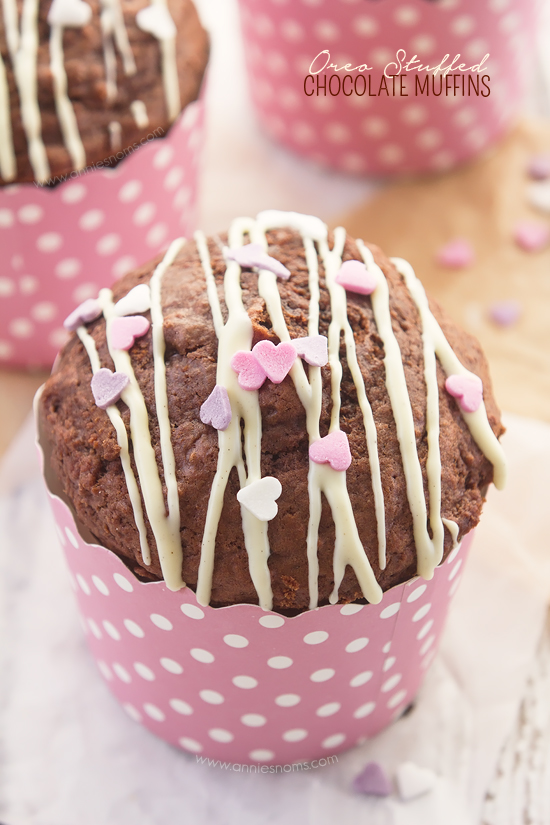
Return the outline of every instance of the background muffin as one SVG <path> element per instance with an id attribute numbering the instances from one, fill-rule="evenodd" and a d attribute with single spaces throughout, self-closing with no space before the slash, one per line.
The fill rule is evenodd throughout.
<path id="1" fill-rule="evenodd" d="M 4 87 L 1 177 L 2 183 L 56 180 L 65 174 L 102 162 L 106 166 L 117 165 L 116 153 L 140 143 L 148 134 L 164 135 L 184 107 L 197 98 L 208 56 L 208 40 L 191 1 L 148 4 L 142 0 L 120 0 L 86 3 L 81 0 L 38 0 L 26 15 L 22 15 L 23 1 L 19 1 L 0 23 L 0 46 L 3 64 L 0 81 Z"/>

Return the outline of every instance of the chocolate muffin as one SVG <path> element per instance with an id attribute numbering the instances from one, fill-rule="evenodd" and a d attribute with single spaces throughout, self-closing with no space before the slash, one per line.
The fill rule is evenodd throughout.
<path id="1" fill-rule="evenodd" d="M 173 242 L 165 257 L 128 275 L 77 310 L 66 322 L 75 332 L 63 350 L 41 396 L 38 413 L 52 468 L 78 520 L 98 542 L 116 553 L 139 578 L 165 581 L 172 590 L 188 584 L 203 604 L 257 603 L 290 615 L 330 602 L 379 601 L 384 591 L 419 574 L 427 578 L 458 541 L 478 523 L 488 483 L 504 484 L 505 465 L 498 439 L 503 431 L 484 356 L 476 340 L 456 327 L 437 304 L 429 299 L 406 261 L 388 259 L 377 247 L 350 238 L 342 227 L 331 232 L 317 217 L 271 211 L 234 221 L 227 236 Z"/>
<path id="2" fill-rule="evenodd" d="M 0 184 L 36 181 L 43 184 L 55 184 L 73 171 L 113 166 L 148 140 L 165 135 L 181 110 L 198 96 L 208 57 L 208 39 L 191 0 L 135 0 L 35 0 L 29 3 L 22 0 L 5 1 L 4 16 L 0 20 L 0 104 L 4 110 L 0 119 Z"/>

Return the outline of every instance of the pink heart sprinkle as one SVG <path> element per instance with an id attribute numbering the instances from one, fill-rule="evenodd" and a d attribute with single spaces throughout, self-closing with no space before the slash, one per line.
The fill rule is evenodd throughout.
<path id="1" fill-rule="evenodd" d="M 271 341 L 264 340 L 257 343 L 253 348 L 252 353 L 259 363 L 267 376 L 273 383 L 277 384 L 281 383 L 289 372 L 297 356 L 296 350 L 291 343 L 283 342 L 275 346 Z"/>
<path id="2" fill-rule="evenodd" d="M 118 317 L 111 322 L 109 333 L 110 344 L 113 348 L 123 350 L 128 350 L 133 346 L 135 339 L 146 334 L 150 327 L 150 321 L 143 316 L 138 315 L 134 316 Z"/>
<path id="3" fill-rule="evenodd" d="M 470 265 L 474 262 L 475 254 L 471 245 L 466 239 L 456 239 L 451 241 L 439 249 L 436 255 L 436 259 L 438 263 L 444 266 L 452 268 L 462 268 Z"/>
<path id="4" fill-rule="evenodd" d="M 89 323 L 99 317 L 102 313 L 99 302 L 95 299 L 90 299 L 86 300 L 70 313 L 63 323 L 64 328 L 70 331 L 74 331 L 80 326 L 86 323 Z"/>
<path id="5" fill-rule="evenodd" d="M 291 274 L 289 269 L 276 259 L 267 254 L 261 244 L 253 243 L 248 244 L 236 249 L 225 249 L 225 255 L 226 259 L 234 261 L 244 268 L 250 268 L 255 267 L 270 271 L 278 277 L 287 280 Z"/>
<path id="6" fill-rule="evenodd" d="M 375 274 L 370 272 L 362 261 L 354 260 L 350 260 L 343 263 L 335 278 L 335 282 L 343 287 L 348 291 L 366 295 L 372 294 L 376 288 L 377 282 Z"/>
<path id="7" fill-rule="evenodd" d="M 113 372 L 106 368 L 102 368 L 95 373 L 91 380 L 91 387 L 96 405 L 101 409 L 105 410 L 118 401 L 122 393 L 129 383 L 129 379 L 126 374 L 119 372 Z"/>
<path id="8" fill-rule="evenodd" d="M 353 790 L 359 793 L 375 796 L 384 797 L 390 796 L 392 792 L 392 787 L 389 779 L 387 775 L 380 764 L 376 762 L 370 762 L 365 767 L 354 779 L 352 785 Z"/>
<path id="9" fill-rule="evenodd" d="M 294 347 L 298 355 L 311 365 L 320 367 L 325 366 L 328 362 L 328 342 L 325 336 L 318 335 L 295 339 L 291 341 L 292 346 Z"/>
<path id="10" fill-rule="evenodd" d="M 550 227 L 540 222 L 526 220 L 517 222 L 514 229 L 514 238 L 518 246 L 527 251 L 538 251 L 547 245 L 550 238 Z"/>
<path id="11" fill-rule="evenodd" d="M 489 310 L 489 315 L 492 321 L 501 326 L 506 327 L 510 326 L 517 322 L 521 314 L 521 306 L 519 302 L 515 300 L 510 300 L 506 301 L 499 301 L 492 304 Z"/>
<path id="12" fill-rule="evenodd" d="M 546 154 L 543 154 L 532 156 L 529 162 L 528 169 L 528 174 L 534 179 L 539 180 L 543 180 L 550 177 L 550 153 Z"/>
<path id="13" fill-rule="evenodd" d="M 256 390 L 260 388 L 264 382 L 267 376 L 265 371 L 255 357 L 252 352 L 239 351 L 231 358 L 231 365 L 234 371 L 238 373 L 238 383 L 241 388 L 247 390 Z"/>
<path id="14" fill-rule="evenodd" d="M 220 385 L 216 385 L 210 395 L 202 405 L 200 409 L 200 418 L 203 423 L 212 426 L 218 430 L 226 430 L 232 418 L 232 412 L 228 394 L 226 388 Z"/>
<path id="15" fill-rule="evenodd" d="M 477 376 L 472 374 L 468 375 L 455 375 L 450 376 L 446 379 L 445 386 L 448 393 L 452 396 L 458 399 L 461 409 L 466 412 L 475 412 L 481 404 L 483 392 L 483 387 L 481 379 Z"/>
<path id="16" fill-rule="evenodd" d="M 351 463 L 352 459 L 347 435 L 341 431 L 335 431 L 313 443 L 309 448 L 309 456 L 312 461 L 319 464 L 329 463 L 332 469 L 340 471 L 347 470 Z"/>

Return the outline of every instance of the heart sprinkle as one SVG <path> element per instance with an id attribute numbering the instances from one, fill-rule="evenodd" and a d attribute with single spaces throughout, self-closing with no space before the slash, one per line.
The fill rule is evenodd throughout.
<path id="1" fill-rule="evenodd" d="M 352 785 L 353 790 L 363 794 L 381 797 L 386 797 L 392 794 L 392 789 L 390 780 L 379 763 L 375 762 L 370 762 L 365 767 L 354 779 Z"/>
<path id="2" fill-rule="evenodd" d="M 89 323 L 99 317 L 102 313 L 101 307 L 98 300 L 89 298 L 82 303 L 74 310 L 69 314 L 63 323 L 64 328 L 70 331 L 74 331 L 80 326 L 84 324 Z"/>
<path id="3" fill-rule="evenodd" d="M 270 341 L 264 340 L 257 343 L 252 350 L 252 354 L 256 359 L 267 376 L 273 383 L 277 384 L 281 383 L 289 372 L 298 355 L 295 348 L 291 343 L 283 342 L 275 345 Z"/>
<path id="4" fill-rule="evenodd" d="M 462 268 L 470 265 L 474 262 L 475 254 L 471 245 L 466 239 L 456 239 L 451 241 L 439 249 L 436 255 L 436 259 L 439 264 L 451 268 Z"/>
<path id="5" fill-rule="evenodd" d="M 91 380 L 91 387 L 96 405 L 101 409 L 105 410 L 110 406 L 116 403 L 120 398 L 122 393 L 129 383 L 129 379 L 126 374 L 119 372 L 113 372 L 106 368 L 102 368 L 95 373 Z"/>
<path id="6" fill-rule="evenodd" d="M 436 784 L 437 778 L 436 774 L 429 769 L 420 767 L 411 762 L 405 762 L 398 767 L 396 773 L 396 782 L 400 797 L 404 801 L 409 801 L 425 794 L 432 790 Z"/>
<path id="7" fill-rule="evenodd" d="M 543 154 L 532 156 L 529 162 L 528 169 L 528 173 L 534 180 L 543 180 L 550 177 L 550 153 Z"/>
<path id="8" fill-rule="evenodd" d="M 277 515 L 278 507 L 276 501 L 280 496 L 282 492 L 282 486 L 279 480 L 271 476 L 267 476 L 257 481 L 253 482 L 245 487 L 241 488 L 237 494 L 238 501 L 253 515 L 261 521 L 267 522 L 271 520 Z"/>
<path id="9" fill-rule="evenodd" d="M 241 388 L 249 391 L 259 389 L 263 384 L 267 376 L 265 371 L 259 363 L 252 352 L 239 351 L 231 358 L 231 365 L 234 371 L 238 373 L 238 383 Z"/>
<path id="10" fill-rule="evenodd" d="M 90 20 L 92 16 L 92 9 L 89 4 L 80 0 L 53 0 L 48 13 L 47 21 L 50 26 L 75 27 L 77 28 L 85 26 Z"/>
<path id="11" fill-rule="evenodd" d="M 369 295 L 373 293 L 377 285 L 377 280 L 375 274 L 370 272 L 362 261 L 354 260 L 350 260 L 343 263 L 338 272 L 335 278 L 335 282 L 343 287 L 345 290 L 365 295 Z"/>
<path id="12" fill-rule="evenodd" d="M 136 24 L 141 30 L 151 34 L 159 40 L 169 40 L 175 37 L 177 33 L 176 27 L 167 6 L 162 3 L 154 3 L 154 4 L 143 8 L 138 11 L 135 18 Z"/>
<path id="13" fill-rule="evenodd" d="M 139 315 L 114 318 L 110 326 L 110 343 L 113 348 L 123 350 L 129 350 L 133 345 L 136 338 L 141 337 L 146 334 L 150 327 L 149 320 Z"/>
<path id="14" fill-rule="evenodd" d="M 257 268 L 267 270 L 284 280 L 287 280 L 291 274 L 289 269 L 276 259 L 268 255 L 263 248 L 261 244 L 253 243 L 234 249 L 224 248 L 225 259 L 237 262 L 243 268 Z"/>
<path id="15" fill-rule="evenodd" d="M 550 227 L 537 221 L 524 220 L 517 223 L 514 229 L 514 238 L 517 245 L 526 251 L 538 251 L 547 245 L 550 239 Z"/>
<path id="16" fill-rule="evenodd" d="M 114 311 L 116 316 L 125 316 L 138 314 L 148 311 L 151 307 L 151 298 L 150 289 L 147 284 L 140 284 L 133 288 L 122 298 L 115 304 Z"/>
<path id="17" fill-rule="evenodd" d="M 519 302 L 515 300 L 505 300 L 492 303 L 489 309 L 489 316 L 493 322 L 503 327 L 511 326 L 517 322 L 521 314 L 521 306 Z"/>
<path id="18" fill-rule="evenodd" d="M 351 463 L 352 459 L 347 435 L 342 431 L 335 431 L 313 443 L 309 448 L 309 456 L 312 461 L 319 464 L 329 463 L 333 470 L 342 471 L 347 470 Z"/>
<path id="19" fill-rule="evenodd" d="M 475 412 L 481 404 L 483 392 L 483 385 L 481 379 L 477 376 L 472 374 L 468 375 L 455 375 L 448 376 L 445 383 L 445 388 L 450 395 L 458 399 L 461 409 L 466 412 Z"/>
<path id="20" fill-rule="evenodd" d="M 545 180 L 532 183 L 528 186 L 527 197 L 529 203 L 536 208 L 544 212 L 550 212 L 550 180 Z"/>
<path id="21" fill-rule="evenodd" d="M 200 409 L 200 418 L 203 423 L 212 426 L 218 430 L 226 430 L 232 418 L 232 412 L 228 394 L 226 388 L 220 385 L 216 385 Z"/>
<path id="22" fill-rule="evenodd" d="M 328 342 L 325 336 L 318 335 L 300 338 L 292 340 L 291 343 L 298 355 L 306 361 L 309 365 L 320 367 L 325 366 L 328 362 Z"/>

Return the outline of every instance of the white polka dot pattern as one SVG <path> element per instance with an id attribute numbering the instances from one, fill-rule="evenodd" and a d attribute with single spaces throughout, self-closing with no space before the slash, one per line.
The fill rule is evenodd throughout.
<path id="1" fill-rule="evenodd" d="M 536 0 L 494 0 L 489 4 L 471 0 L 449 0 L 364 3 L 342 0 L 277 3 L 272 0 L 239 0 L 250 87 L 255 108 L 262 125 L 274 138 L 296 152 L 320 163 L 351 173 L 389 174 L 438 170 L 463 161 L 490 145 L 504 130 L 521 105 L 530 72 L 529 48 L 535 23 Z M 485 72 L 494 80 L 499 66 L 498 87 L 503 91 L 500 101 L 493 83 L 490 96 L 443 96 L 415 94 L 415 77 L 423 81 L 425 75 L 411 70 L 405 82 L 406 98 L 377 94 L 381 74 L 389 62 L 395 63 L 397 50 L 405 50 L 408 59 L 417 54 L 421 65 L 437 66 L 446 54 L 460 54 L 467 67 L 476 64 L 489 54 Z M 367 85 L 364 96 L 345 94 L 340 83 L 346 72 L 319 71 L 320 95 L 315 94 L 317 81 L 309 79 L 306 96 L 303 82 L 316 55 L 323 50 L 330 51 L 330 61 L 340 68 L 345 65 L 358 66 L 367 62 L 371 70 L 372 96 Z M 458 132 L 445 104 L 454 105 L 459 117 L 462 111 L 468 111 Z M 316 60 L 313 71 L 322 70 L 324 58 Z M 368 80 L 368 73 L 350 73 L 352 78 L 359 76 Z"/>
<path id="2" fill-rule="evenodd" d="M 190 589 L 168 592 L 162 583 L 139 583 L 115 556 L 82 541 L 66 505 L 52 496 L 51 502 L 85 622 L 87 640 L 103 676 L 130 716 L 164 739 L 190 753 L 203 753 L 213 758 L 284 764 L 338 752 L 363 737 L 372 737 L 392 721 L 414 697 L 426 669 L 433 659 L 449 602 L 460 574 L 449 575 L 463 566 L 472 535 L 466 537 L 452 563 L 439 566 L 430 582 L 417 579 L 388 591 L 379 605 L 333 605 L 289 619 L 250 605 L 218 609 L 198 605 Z"/>
<path id="3" fill-rule="evenodd" d="M 129 157 L 111 175 L 98 170 L 68 181 L 49 191 L 42 191 L 33 184 L 0 189 L 0 243 L 4 262 L 0 279 L 0 363 L 16 366 L 36 365 L 50 366 L 66 335 L 61 322 L 84 298 L 96 296 L 99 289 L 157 254 L 171 238 L 191 235 L 195 227 L 198 157 L 203 140 L 203 100 L 188 106 L 179 122 L 173 126 L 166 138 L 149 142 Z"/>

